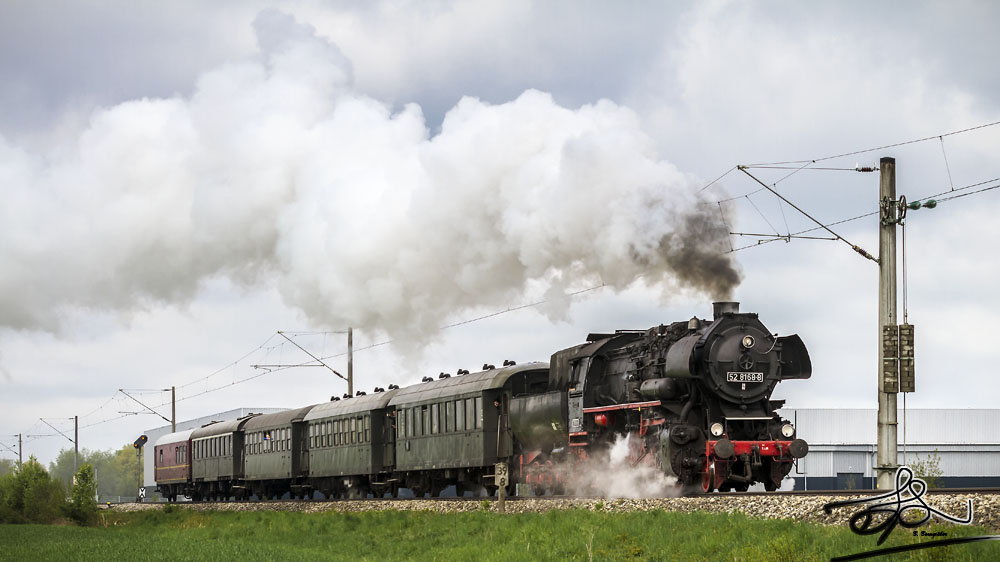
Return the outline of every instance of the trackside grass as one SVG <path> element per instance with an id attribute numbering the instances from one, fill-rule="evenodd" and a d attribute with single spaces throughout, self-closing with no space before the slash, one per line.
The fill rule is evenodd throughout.
<path id="1" fill-rule="evenodd" d="M 383 562 L 393 560 L 561 560 L 703 560 L 794 561 L 823 560 L 877 548 L 875 536 L 856 536 L 848 529 L 793 521 L 752 519 L 740 514 L 653 512 L 609 513 L 582 509 L 510 515 L 489 512 L 442 514 L 425 511 L 387 511 L 356 513 L 222 512 L 197 512 L 181 508 L 169 511 L 153 510 L 131 513 L 105 513 L 99 527 L 16 525 L 0 525 L 0 560 L 100 561 L 133 560 L 270 562 L 274 561 L 363 560 Z M 1000 544 L 992 542 L 951 546 L 895 555 L 892 560 L 1000 560 Z M 947 532 L 947 538 L 990 534 L 985 529 L 949 526 L 924 529 Z M 911 530 L 897 529 L 883 547 L 935 539 L 914 537 Z"/>

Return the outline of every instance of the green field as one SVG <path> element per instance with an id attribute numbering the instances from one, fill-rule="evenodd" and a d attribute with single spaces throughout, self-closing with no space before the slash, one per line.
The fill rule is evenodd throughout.
<path id="1" fill-rule="evenodd" d="M 622 513 L 596 512 L 582 509 L 531 514 L 504 515 L 490 512 L 440 514 L 424 511 L 389 511 L 360 513 L 208 512 L 175 509 L 170 512 L 155 510 L 133 513 L 105 513 L 99 527 L 20 525 L 0 525 L 0 560 L 106 561 L 127 560 L 238 560 L 242 562 L 297 560 L 511 560 L 718 560 L 779 561 L 822 560 L 876 548 L 874 536 L 861 537 L 844 528 L 789 521 L 751 519 L 741 515 L 699 513 L 689 514 L 658 511 Z M 1000 560 L 1000 544 L 994 542 L 953 546 L 897 555 L 891 560 Z M 936 527 L 952 538 L 989 533 L 981 528 Z M 883 547 L 917 542 L 909 530 L 897 529 Z"/>

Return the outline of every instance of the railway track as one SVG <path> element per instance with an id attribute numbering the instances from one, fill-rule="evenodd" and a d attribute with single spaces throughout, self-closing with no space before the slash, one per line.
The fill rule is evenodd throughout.
<path id="1" fill-rule="evenodd" d="M 180 501 L 173 505 L 200 505 L 205 506 L 239 504 L 271 504 L 292 503 L 311 504 L 363 502 L 373 502 L 377 503 L 429 501 L 438 502 L 483 501 L 496 502 L 497 497 L 478 496 L 452 497 L 357 498 L 349 499 L 314 499 L 308 500 L 278 499 L 239 501 Z M 794 490 L 792 491 L 758 492 L 721 492 L 690 495 L 685 497 L 697 499 L 758 497 L 838 497 L 873 496 L 885 493 L 881 490 Z M 559 496 L 514 496 L 505 498 L 509 502 L 517 502 L 529 500 L 542 501 L 607 501 L 617 499 L 600 496 L 587 496 L 561 495 Z M 1000 488 L 953 488 L 928 490 L 927 495 L 1000 495 Z M 109 502 L 105 505 L 128 505 L 136 502 Z M 169 505 L 165 502 L 143 502 L 154 505 Z"/>

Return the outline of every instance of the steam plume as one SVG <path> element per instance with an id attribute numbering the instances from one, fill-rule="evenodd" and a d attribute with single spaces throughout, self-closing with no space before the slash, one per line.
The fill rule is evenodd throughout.
<path id="1" fill-rule="evenodd" d="M 726 237 L 716 218 L 699 212 L 688 178 L 656 155 L 634 112 L 605 100 L 573 110 L 558 106 L 548 94 L 531 90 L 500 106 L 465 97 L 447 113 L 439 133 L 431 136 L 418 105 L 407 105 L 398 111 L 353 89 L 351 65 L 336 47 L 280 11 L 266 10 L 255 21 L 260 57 L 205 72 L 190 98 L 142 99 L 95 111 L 83 133 L 45 154 L 30 153 L 0 136 L 0 182 L 7 195 L 0 211 L 0 327 L 57 330 L 63 311 L 84 307 L 123 313 L 160 303 L 185 302 L 208 277 L 225 276 L 249 285 L 276 281 L 284 298 L 322 325 L 426 332 L 463 308 L 514 302 L 529 285 L 557 296 L 567 285 L 599 281 L 621 290 L 641 273 L 648 281 L 724 299 L 741 278 L 729 259 L 719 255 Z"/>

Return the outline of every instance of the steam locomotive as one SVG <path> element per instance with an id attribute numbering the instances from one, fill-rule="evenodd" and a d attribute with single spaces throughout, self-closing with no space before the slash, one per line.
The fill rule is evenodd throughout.
<path id="1" fill-rule="evenodd" d="M 408 487 L 416 496 L 437 495 L 453 484 L 457 493 L 496 493 L 501 485 L 512 496 L 521 484 L 539 494 L 572 490 L 572 466 L 596 458 L 618 440 L 628 439 L 630 463 L 652 466 L 673 478 L 684 492 L 741 491 L 760 481 L 771 492 L 809 448 L 790 423 L 775 412 L 784 402 L 769 400 L 777 382 L 811 377 L 811 364 L 805 345 L 797 335 L 778 337 L 769 332 L 754 313 L 740 313 L 737 302 L 717 302 L 712 321 L 697 318 L 643 330 L 589 335 L 586 343 L 554 353 L 550 363 L 487 365 L 478 374 L 462 370 L 400 389 L 397 385 L 294 410 L 217 423 L 160 437 L 153 449 L 157 490 L 172 501 L 182 494 L 197 499 L 268 497 L 359 497 L 393 495 Z"/>

